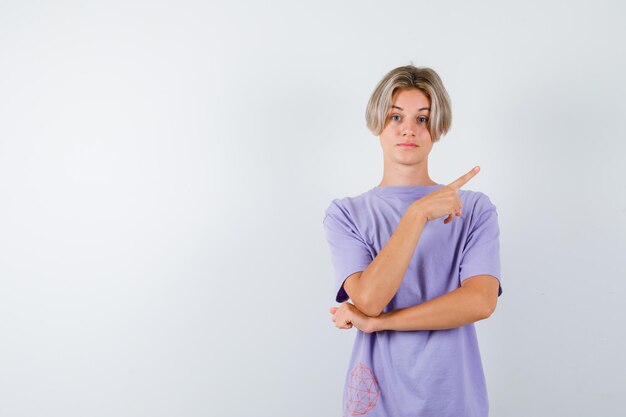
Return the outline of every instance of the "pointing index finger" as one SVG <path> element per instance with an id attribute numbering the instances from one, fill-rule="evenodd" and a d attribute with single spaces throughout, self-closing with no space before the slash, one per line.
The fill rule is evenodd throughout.
<path id="1" fill-rule="evenodd" d="M 480 171 L 480 167 L 476 166 L 471 170 L 467 173 L 463 175 L 456 180 L 449 184 L 448 185 L 452 188 L 456 190 L 460 189 L 463 185 L 464 185 L 471 179 Z"/>

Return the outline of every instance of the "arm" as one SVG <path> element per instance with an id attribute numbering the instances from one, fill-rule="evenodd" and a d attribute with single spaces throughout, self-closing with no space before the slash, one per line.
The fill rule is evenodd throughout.
<path id="1" fill-rule="evenodd" d="M 429 221 L 448 215 L 444 221 L 445 225 L 452 221 L 455 216 L 460 216 L 462 204 L 457 191 L 479 171 L 477 166 L 469 172 L 442 188 L 421 198 L 410 205 L 404 214 L 389 240 L 368 266 L 360 273 L 353 274 L 346 279 L 343 284 L 345 291 L 360 311 L 369 317 L 377 317 L 391 300 L 398 290 L 412 258 L 425 225 Z"/>
<path id="2" fill-rule="evenodd" d="M 455 328 L 488 318 L 494 312 L 497 301 L 499 282 L 495 277 L 487 275 L 478 275 L 465 280 L 458 289 L 418 305 L 385 313 L 368 321 L 369 331 L 394 330 L 406 331 L 419 330 L 435 330 Z"/>
<path id="3" fill-rule="evenodd" d="M 405 274 L 427 220 L 420 210 L 413 204 L 407 210 L 387 243 L 364 271 L 350 275 L 344 282 L 344 288 L 356 307 L 367 316 L 377 317 L 397 292 Z"/>

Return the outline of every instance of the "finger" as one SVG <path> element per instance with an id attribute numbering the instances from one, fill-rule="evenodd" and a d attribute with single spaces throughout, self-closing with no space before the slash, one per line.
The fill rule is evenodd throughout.
<path id="1" fill-rule="evenodd" d="M 480 171 L 480 167 L 476 166 L 471 170 L 467 173 L 463 175 L 456 180 L 449 184 L 447 185 L 450 187 L 456 190 L 460 189 L 463 185 L 464 185 L 471 179 Z"/>
<path id="2" fill-rule="evenodd" d="M 349 329 L 351 327 L 351 323 L 346 324 L 342 324 L 336 323 L 335 326 L 339 329 Z"/>
<path id="3" fill-rule="evenodd" d="M 448 224 L 448 223 L 452 222 L 455 217 L 455 214 L 449 214 L 447 218 L 444 220 L 444 224 Z"/>

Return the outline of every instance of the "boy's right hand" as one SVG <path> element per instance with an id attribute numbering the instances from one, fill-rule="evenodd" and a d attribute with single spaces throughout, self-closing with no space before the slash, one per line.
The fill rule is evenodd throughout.
<path id="1" fill-rule="evenodd" d="M 412 204 L 419 213 L 425 218 L 427 222 L 441 217 L 445 215 L 449 215 L 444 221 L 445 224 L 451 223 L 455 216 L 461 216 L 462 203 L 457 191 L 479 172 L 480 168 L 477 166 L 451 183 L 419 199 Z"/>

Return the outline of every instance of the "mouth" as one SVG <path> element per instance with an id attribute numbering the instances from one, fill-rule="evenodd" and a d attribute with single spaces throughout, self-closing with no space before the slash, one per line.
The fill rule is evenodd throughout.
<path id="1" fill-rule="evenodd" d="M 413 143 L 402 143 L 400 144 L 397 145 L 401 147 L 413 148 L 417 147 L 417 145 Z"/>

